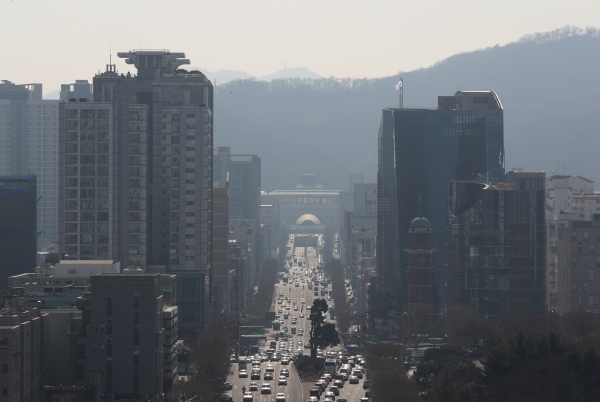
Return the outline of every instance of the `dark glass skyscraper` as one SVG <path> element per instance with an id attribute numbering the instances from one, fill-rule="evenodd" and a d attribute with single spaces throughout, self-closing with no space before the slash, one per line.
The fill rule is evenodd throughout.
<path id="1" fill-rule="evenodd" d="M 448 184 L 449 214 L 449 224 L 447 230 L 447 303 L 469 303 L 477 313 L 498 317 L 505 313 L 545 313 L 545 275 L 546 257 L 544 172 L 509 172 L 506 176 L 506 182 L 495 185 L 467 182 L 452 182 Z"/>
<path id="2" fill-rule="evenodd" d="M 377 268 L 379 290 L 389 292 L 394 296 L 395 308 L 401 308 L 406 301 L 408 257 L 403 252 L 408 242 L 408 234 L 406 230 L 415 216 L 427 216 L 432 226 L 434 247 L 436 251 L 433 256 L 434 278 L 434 302 L 439 305 L 445 302 L 446 269 L 445 236 L 447 203 L 446 194 L 448 181 L 458 180 L 496 183 L 504 177 L 503 108 L 497 96 L 493 91 L 459 91 L 453 96 L 439 96 L 437 109 L 384 109 L 379 131 Z"/>

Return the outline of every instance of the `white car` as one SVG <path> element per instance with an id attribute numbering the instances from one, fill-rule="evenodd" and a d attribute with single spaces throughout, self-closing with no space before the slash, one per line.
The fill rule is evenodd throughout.
<path id="1" fill-rule="evenodd" d="M 284 393 L 277 393 L 275 401 L 278 402 L 286 402 L 286 398 Z"/>
<path id="2" fill-rule="evenodd" d="M 284 376 L 280 376 L 278 380 L 278 385 L 287 385 L 287 378 Z"/>

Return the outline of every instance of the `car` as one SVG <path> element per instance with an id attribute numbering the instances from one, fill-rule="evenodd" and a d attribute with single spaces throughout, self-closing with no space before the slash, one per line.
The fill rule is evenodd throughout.
<path id="1" fill-rule="evenodd" d="M 236 359 L 235 355 L 231 355 L 230 358 L 230 363 L 237 363 L 237 357 Z"/>
<path id="2" fill-rule="evenodd" d="M 312 387 L 309 392 L 310 396 L 314 396 L 318 398 L 320 398 L 320 396 L 322 393 L 322 391 L 320 387 L 314 386 L 316 387 Z"/>
<path id="3" fill-rule="evenodd" d="M 365 392 L 365 397 L 369 397 L 370 396 L 370 392 L 371 391 L 367 390 Z"/>
<path id="4" fill-rule="evenodd" d="M 333 392 L 334 395 L 339 396 L 340 392 L 338 387 L 334 385 L 333 385 L 330 387 L 330 391 Z"/>
<path id="5" fill-rule="evenodd" d="M 263 379 L 264 380 L 273 380 L 273 373 L 269 372 L 265 372 Z"/>
<path id="6" fill-rule="evenodd" d="M 369 389 L 370 385 L 370 380 L 365 380 L 363 383 L 363 389 Z"/>
<path id="7" fill-rule="evenodd" d="M 233 388 L 233 384 L 229 383 L 230 382 L 226 382 L 225 384 L 224 382 L 223 388 L 226 390 L 232 390 Z"/>
<path id="8" fill-rule="evenodd" d="M 265 369 L 266 373 L 267 372 L 273 373 L 274 371 L 274 366 L 272 365 L 267 365 Z"/>
<path id="9" fill-rule="evenodd" d="M 287 385 L 287 377 L 283 376 L 280 376 L 278 380 L 278 385 Z"/>
<path id="10" fill-rule="evenodd" d="M 349 378 L 349 383 L 352 384 L 358 384 L 359 382 L 359 378 L 357 376 L 353 375 L 352 374 Z"/>
<path id="11" fill-rule="evenodd" d="M 258 384 L 255 382 L 251 382 L 249 385 L 249 391 L 258 391 Z"/>
<path id="12" fill-rule="evenodd" d="M 280 360 L 280 356 L 276 354 L 275 354 L 271 357 L 271 361 L 274 362 L 278 362 Z"/>
<path id="13" fill-rule="evenodd" d="M 251 402 L 253 401 L 253 397 L 252 393 L 248 392 L 246 392 L 243 396 L 242 402 Z"/>
<path id="14" fill-rule="evenodd" d="M 335 380 L 334 381 L 334 385 L 341 389 L 342 388 L 344 387 L 344 382 L 342 380 L 338 379 L 337 379 Z"/>
<path id="15" fill-rule="evenodd" d="M 239 378 L 246 378 L 248 377 L 248 373 L 247 370 L 240 370 L 239 373 Z"/>
<path id="16" fill-rule="evenodd" d="M 272 393 L 271 388 L 272 387 L 268 384 L 265 383 L 261 385 L 261 394 L 270 394 Z"/>
<path id="17" fill-rule="evenodd" d="M 358 401 L 363 402 L 369 402 L 369 398 L 365 397 L 362 398 Z"/>
<path id="18" fill-rule="evenodd" d="M 251 374 L 251 380 L 260 380 L 261 373 L 259 372 L 261 371 L 252 371 Z"/>
<path id="19" fill-rule="evenodd" d="M 275 402 L 286 402 L 286 397 L 284 393 L 278 393 L 276 396 Z"/>
<path id="20" fill-rule="evenodd" d="M 289 365 L 290 361 L 290 359 L 286 357 L 281 359 L 281 364 L 284 365 Z"/>
<path id="21" fill-rule="evenodd" d="M 339 398 L 341 399 L 337 399 L 337 402 L 348 402 L 346 398 Z"/>
<path id="22" fill-rule="evenodd" d="M 330 398 L 331 400 L 335 400 L 335 394 L 331 391 L 329 391 L 325 393 L 325 398 Z"/>
<path id="23" fill-rule="evenodd" d="M 357 369 L 356 369 L 354 370 L 353 370 L 352 374 L 360 379 L 364 378 L 363 377 L 363 372 L 361 370 Z"/>
<path id="24" fill-rule="evenodd" d="M 290 377 L 289 376 L 289 370 L 287 369 L 281 369 L 280 372 L 280 376 Z"/>
<path id="25" fill-rule="evenodd" d="M 310 347 L 310 343 L 306 342 L 304 345 L 305 350 L 306 349 L 310 349 L 311 345 Z"/>
<path id="26" fill-rule="evenodd" d="M 317 402 L 320 400 L 315 396 L 310 396 L 308 400 L 308 402 Z"/>
<path id="27" fill-rule="evenodd" d="M 324 398 L 323 402 L 334 402 L 334 399 L 327 397 L 325 398 Z"/>

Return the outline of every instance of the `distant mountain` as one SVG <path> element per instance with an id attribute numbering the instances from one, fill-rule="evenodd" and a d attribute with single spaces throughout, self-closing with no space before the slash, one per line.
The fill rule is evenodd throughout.
<path id="1" fill-rule="evenodd" d="M 60 90 L 56 90 L 54 91 L 53 91 L 44 95 L 43 94 L 43 99 L 46 100 L 56 100 L 60 99 Z"/>
<path id="2" fill-rule="evenodd" d="M 393 89 L 400 75 L 404 78 L 404 103 L 406 107 L 415 106 L 437 107 L 437 95 L 450 95 L 461 89 L 495 90 L 505 109 L 505 144 L 508 168 L 519 165 L 528 170 L 545 170 L 549 175 L 555 168 L 566 174 L 579 174 L 597 182 L 600 188 L 600 174 L 598 152 L 600 148 L 600 81 L 597 70 L 600 63 L 600 35 L 597 29 L 582 30 L 574 27 L 566 27 L 547 33 L 528 35 L 517 42 L 453 56 L 430 67 L 377 79 L 345 79 L 335 78 L 305 79 L 295 78 L 275 79 L 269 82 L 246 79 L 234 81 L 217 86 L 215 100 L 215 146 L 232 146 L 232 153 L 255 153 L 262 157 L 263 189 L 291 189 L 300 181 L 302 173 L 316 173 L 319 182 L 329 188 L 346 189 L 349 173 L 364 173 L 366 181 L 375 182 L 377 169 L 377 136 L 382 108 L 398 106 L 398 93 Z"/>
<path id="3" fill-rule="evenodd" d="M 202 71 L 211 81 L 217 80 L 217 85 L 224 84 L 234 80 L 253 79 L 261 81 L 269 81 L 274 79 L 287 78 L 311 78 L 316 79 L 322 77 L 316 73 L 309 70 L 305 67 L 291 68 L 285 68 L 277 71 L 277 72 L 258 78 L 244 71 L 232 70 L 225 70 L 211 71 L 195 66 L 184 67 L 187 71 L 196 70 Z"/>
<path id="4" fill-rule="evenodd" d="M 274 79 L 293 78 L 307 78 L 314 79 L 323 78 L 318 74 L 311 71 L 305 67 L 300 67 L 296 68 L 286 68 L 279 70 L 276 72 L 259 78 L 259 80 L 264 81 L 270 81 Z"/>
<path id="5" fill-rule="evenodd" d="M 189 71 L 194 70 L 198 70 L 205 74 L 208 79 L 214 83 L 215 78 L 217 81 L 217 86 L 234 80 L 241 79 L 246 79 L 255 78 L 250 74 L 244 71 L 232 70 L 220 70 L 213 72 L 203 68 L 192 66 L 184 66 L 184 68 Z"/>

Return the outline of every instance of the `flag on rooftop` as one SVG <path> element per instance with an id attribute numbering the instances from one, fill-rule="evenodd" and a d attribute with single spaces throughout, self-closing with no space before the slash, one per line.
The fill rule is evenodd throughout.
<path id="1" fill-rule="evenodd" d="M 401 89 L 403 85 L 403 81 L 401 80 L 396 84 L 395 88 L 396 90 L 400 90 Z"/>

